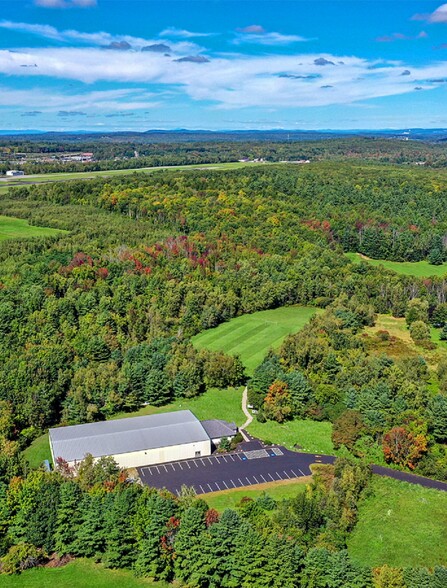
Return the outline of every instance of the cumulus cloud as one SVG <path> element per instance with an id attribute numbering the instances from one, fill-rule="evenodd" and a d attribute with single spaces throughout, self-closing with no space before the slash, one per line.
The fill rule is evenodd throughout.
<path id="1" fill-rule="evenodd" d="M 98 0 L 34 0 L 34 5 L 45 8 L 85 8 L 89 7 L 96 6 Z"/>
<path id="2" fill-rule="evenodd" d="M 267 32 L 261 25 L 257 25 L 253 24 L 255 25 L 250 25 L 243 28 L 241 28 L 237 29 L 237 32 L 249 34 L 264 34 Z"/>
<path id="3" fill-rule="evenodd" d="M 413 15 L 411 20 L 418 21 L 426 21 L 430 23 L 447 23 L 447 4 L 443 4 L 437 8 L 434 12 L 430 13 L 417 13 Z"/>
<path id="4" fill-rule="evenodd" d="M 323 57 L 319 57 L 314 60 L 314 64 L 318 66 L 333 65 L 335 65 L 335 63 Z"/>
<path id="5" fill-rule="evenodd" d="M 301 36 L 295 35 L 287 35 L 276 32 L 267 32 L 261 25 L 250 25 L 250 26 L 236 30 L 236 36 L 233 40 L 233 44 L 239 45 L 244 44 L 257 44 L 271 46 L 276 46 L 287 45 L 299 42 L 304 42 L 310 40 Z"/>
<path id="6" fill-rule="evenodd" d="M 186 56 L 175 60 L 176 62 L 181 63 L 187 62 L 200 64 L 203 63 L 209 63 L 209 59 L 203 56 Z"/>
<path id="7" fill-rule="evenodd" d="M 170 46 L 167 45 L 163 43 L 155 43 L 141 48 L 141 51 L 146 52 L 165 53 L 169 53 L 171 50 Z"/>

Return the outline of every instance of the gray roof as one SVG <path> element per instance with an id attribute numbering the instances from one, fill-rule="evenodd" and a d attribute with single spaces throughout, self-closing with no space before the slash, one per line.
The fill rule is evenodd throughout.
<path id="1" fill-rule="evenodd" d="M 229 423 L 223 420 L 205 420 L 200 422 L 211 439 L 215 439 L 225 437 L 229 437 L 234 436 L 237 432 L 237 427 L 235 423 Z"/>
<path id="2" fill-rule="evenodd" d="M 61 457 L 69 462 L 82 460 L 88 452 L 95 457 L 113 455 L 210 440 L 208 436 L 200 422 L 190 410 L 181 411 L 107 421 L 50 429 L 49 432 L 54 458 Z"/>

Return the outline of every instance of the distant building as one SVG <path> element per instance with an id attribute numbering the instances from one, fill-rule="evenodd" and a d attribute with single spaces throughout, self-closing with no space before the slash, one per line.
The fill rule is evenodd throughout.
<path id="1" fill-rule="evenodd" d="M 25 175 L 24 171 L 18 170 L 9 170 L 6 172 L 6 176 L 23 176 Z"/>
<path id="2" fill-rule="evenodd" d="M 209 436 L 213 445 L 217 447 L 223 438 L 227 438 L 231 440 L 234 438 L 238 431 L 238 428 L 235 423 L 229 423 L 223 420 L 205 420 L 200 422 Z"/>

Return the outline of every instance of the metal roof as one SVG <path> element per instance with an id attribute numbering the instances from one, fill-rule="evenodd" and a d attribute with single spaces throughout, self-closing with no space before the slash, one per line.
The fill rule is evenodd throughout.
<path id="1" fill-rule="evenodd" d="M 200 422 L 190 410 L 181 411 L 107 421 L 50 429 L 49 433 L 54 459 L 60 457 L 69 462 L 82 460 L 88 453 L 95 457 L 114 455 L 209 440 L 208 435 Z"/>
<path id="2" fill-rule="evenodd" d="M 216 439 L 224 437 L 231 437 L 236 435 L 238 429 L 235 423 L 229 423 L 223 420 L 208 420 L 200 421 L 203 427 L 211 439 Z"/>

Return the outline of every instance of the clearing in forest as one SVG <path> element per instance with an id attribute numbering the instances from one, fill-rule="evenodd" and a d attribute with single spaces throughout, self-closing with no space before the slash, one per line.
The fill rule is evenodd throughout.
<path id="1" fill-rule="evenodd" d="M 66 232 L 58 229 L 48 228 L 29 225 L 27 220 L 0 215 L 0 241 L 9 239 L 51 236 Z"/>
<path id="2" fill-rule="evenodd" d="M 447 523 L 447 493 L 383 477 L 373 476 L 371 483 L 372 493 L 359 505 L 358 522 L 348 540 L 348 551 L 353 560 L 360 565 L 376 567 L 385 564 L 398 567 L 415 567 L 424 566 L 430 568 L 437 565 L 447 565 L 446 535 Z"/>
<path id="3" fill-rule="evenodd" d="M 419 277 L 442 276 L 447 275 L 447 263 L 439 265 L 431 265 L 428 261 L 410 262 L 399 262 L 393 261 L 372 259 L 357 253 L 346 253 L 345 255 L 354 263 L 359 263 L 363 261 L 375 266 L 382 266 L 386 269 L 391 270 L 397 273 L 407 275 Z"/>
<path id="4" fill-rule="evenodd" d="M 248 374 L 251 375 L 256 367 L 260 364 L 270 348 L 277 349 L 287 335 L 295 333 L 301 329 L 317 311 L 314 307 L 288 306 L 276 309 L 256 312 L 256 313 L 243 315 L 235 318 L 214 328 L 207 330 L 193 337 L 192 342 L 199 349 L 204 348 L 216 351 L 221 351 L 233 355 L 238 355 L 246 368 Z"/>

